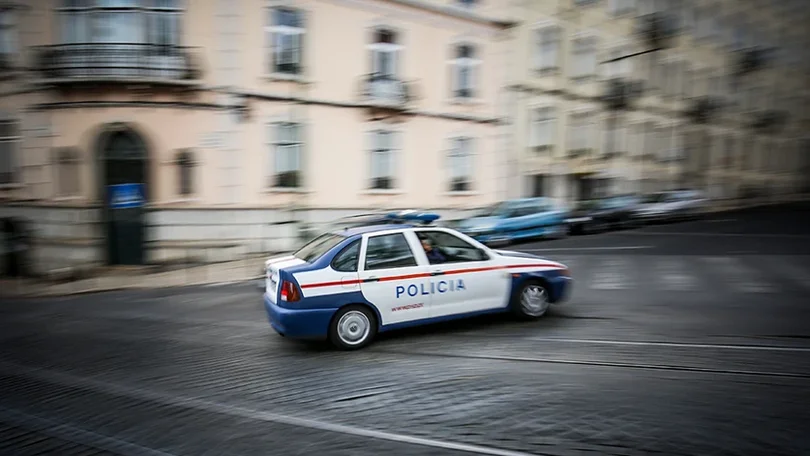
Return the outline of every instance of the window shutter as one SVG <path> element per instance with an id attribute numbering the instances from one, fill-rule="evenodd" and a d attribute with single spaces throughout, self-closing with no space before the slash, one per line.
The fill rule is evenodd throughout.
<path id="1" fill-rule="evenodd" d="M 392 188 L 400 188 L 400 179 L 406 174 L 402 167 L 406 160 L 400 158 L 405 156 L 404 147 L 404 131 L 394 131 L 392 134 L 392 152 L 390 156 L 390 172 L 393 179 Z"/>
<path id="2" fill-rule="evenodd" d="M 447 65 L 448 84 L 450 93 L 450 98 L 456 98 L 456 92 L 458 88 L 457 80 L 458 76 L 457 75 L 455 61 L 450 61 Z"/>
<path id="3" fill-rule="evenodd" d="M 469 98 L 477 98 L 479 89 L 479 76 L 482 70 L 482 65 L 479 61 L 475 61 L 470 67 L 469 84 Z"/>
<path id="4" fill-rule="evenodd" d="M 472 190 L 472 183 L 475 179 L 474 180 L 475 168 L 476 170 L 475 163 L 477 154 L 476 153 L 476 140 L 473 138 L 468 138 L 466 142 L 467 148 L 467 153 L 465 157 L 465 169 L 464 176 L 468 181 L 468 190 Z"/>
<path id="5" fill-rule="evenodd" d="M 539 146 L 539 117 L 537 109 L 532 109 L 529 114 L 529 143 L 532 148 Z"/>
<path id="6" fill-rule="evenodd" d="M 368 169 L 365 177 L 368 181 L 367 187 L 372 187 L 373 179 L 377 177 L 378 172 L 377 169 L 378 165 L 374 156 L 375 138 L 376 131 L 372 129 L 365 132 L 364 145 L 365 153 L 367 157 Z"/>

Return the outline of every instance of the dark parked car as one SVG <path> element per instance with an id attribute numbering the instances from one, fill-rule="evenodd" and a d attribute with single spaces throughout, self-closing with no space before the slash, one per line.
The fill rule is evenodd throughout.
<path id="1" fill-rule="evenodd" d="M 576 205 L 566 221 L 570 234 L 583 234 L 599 232 L 611 229 L 627 228 L 635 225 L 634 213 L 640 198 L 633 196 L 615 196 L 611 197 L 580 201 Z"/>

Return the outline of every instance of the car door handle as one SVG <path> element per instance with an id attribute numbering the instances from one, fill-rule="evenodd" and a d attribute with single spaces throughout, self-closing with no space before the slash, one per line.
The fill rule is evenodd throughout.
<path id="1" fill-rule="evenodd" d="M 429 274 L 432 276 L 436 276 L 443 275 L 446 273 L 442 271 L 433 271 Z"/>
<path id="2" fill-rule="evenodd" d="M 363 280 L 364 283 L 379 282 L 380 280 L 380 278 L 376 277 L 370 277 Z"/>

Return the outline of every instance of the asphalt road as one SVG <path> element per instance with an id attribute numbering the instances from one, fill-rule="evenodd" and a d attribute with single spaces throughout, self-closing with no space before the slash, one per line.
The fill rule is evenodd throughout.
<path id="1" fill-rule="evenodd" d="M 294 343 L 278 336 L 269 329 L 255 287 L 248 284 L 166 290 L 121 292 L 60 298 L 5 302 L 0 308 L 0 455 L 54 454 L 63 455 L 390 455 L 641 455 L 810 454 L 810 236 L 809 206 L 793 206 L 722 214 L 706 220 L 513 246 L 570 263 L 577 285 L 571 301 L 537 322 L 519 324 L 505 317 L 470 320 L 389 334 L 364 352 L 338 353 L 323 345 Z"/>

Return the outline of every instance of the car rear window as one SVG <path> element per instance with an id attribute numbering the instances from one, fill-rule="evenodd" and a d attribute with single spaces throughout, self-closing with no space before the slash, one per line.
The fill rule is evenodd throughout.
<path id="1" fill-rule="evenodd" d="M 327 233 L 317 237 L 292 254 L 297 258 L 310 263 L 314 262 L 341 242 L 346 239 L 344 236 L 332 233 Z"/>

